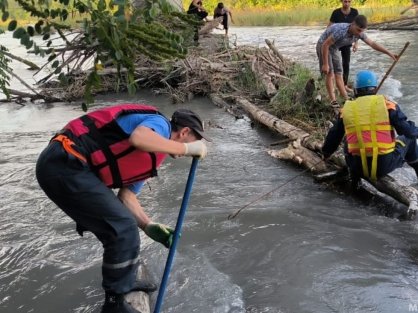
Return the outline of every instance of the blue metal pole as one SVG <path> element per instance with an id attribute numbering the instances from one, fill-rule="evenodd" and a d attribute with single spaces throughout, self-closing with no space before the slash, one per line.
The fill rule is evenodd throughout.
<path id="1" fill-rule="evenodd" d="M 176 248 L 178 242 L 188 203 L 190 196 L 193 183 L 198 163 L 198 158 L 193 158 L 192 164 L 190 169 L 188 178 L 183 198 L 174 233 L 173 237 L 173 241 L 169 251 L 162 280 L 160 286 L 156 304 L 154 309 L 154 313 L 159 313 L 162 305 L 165 291 L 175 254 Z"/>

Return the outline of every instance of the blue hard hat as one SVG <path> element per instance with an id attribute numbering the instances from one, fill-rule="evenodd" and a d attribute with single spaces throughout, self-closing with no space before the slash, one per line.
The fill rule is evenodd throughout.
<path id="1" fill-rule="evenodd" d="M 355 85 L 355 89 L 358 89 L 372 87 L 377 87 L 377 78 L 375 73 L 371 71 L 367 70 L 362 70 L 357 73 L 356 78 Z"/>

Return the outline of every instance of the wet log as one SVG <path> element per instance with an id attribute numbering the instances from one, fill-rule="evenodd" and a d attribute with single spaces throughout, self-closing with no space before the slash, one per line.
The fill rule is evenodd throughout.
<path id="1" fill-rule="evenodd" d="M 208 34 L 214 29 L 222 22 L 223 18 L 224 17 L 217 17 L 219 18 L 214 18 L 214 19 L 207 22 L 199 29 L 199 35 L 204 35 Z"/>
<path id="2" fill-rule="evenodd" d="M 272 43 L 270 40 L 266 39 L 265 40 L 265 41 L 268 46 L 273 52 L 283 63 L 285 62 L 285 58 L 283 56 L 276 47 L 275 44 L 274 39 Z"/>
<path id="3" fill-rule="evenodd" d="M 418 210 L 418 191 L 414 188 L 410 186 L 404 186 L 399 184 L 399 182 L 390 175 L 386 175 L 378 180 L 374 185 L 378 190 L 393 197 L 395 199 L 404 204 L 408 206 L 408 212 L 407 210 L 408 217 L 412 217 L 412 215 L 416 216 L 415 215 Z"/>
<path id="4" fill-rule="evenodd" d="M 289 144 L 287 148 L 282 149 L 278 150 L 268 150 L 269 155 L 276 158 L 283 160 L 289 160 L 302 166 L 306 168 L 315 173 L 320 173 L 331 170 L 328 165 L 323 161 L 319 155 L 301 145 L 300 139 L 297 139 Z"/>
<path id="5" fill-rule="evenodd" d="M 125 295 L 125 300 L 132 305 L 135 309 L 141 313 L 150 313 L 150 298 L 148 294 L 144 292 L 131 292 Z M 142 264 L 139 267 L 137 275 L 137 279 L 140 280 L 148 280 L 150 275 L 146 272 L 146 270 Z"/>
<path id="6" fill-rule="evenodd" d="M 299 128 L 292 125 L 261 109 L 244 98 L 236 97 L 235 102 L 241 107 L 256 121 L 262 124 L 286 137 L 290 139 L 295 140 L 300 139 L 301 145 L 313 151 L 320 151 L 323 144 L 308 133 L 304 131 Z"/>

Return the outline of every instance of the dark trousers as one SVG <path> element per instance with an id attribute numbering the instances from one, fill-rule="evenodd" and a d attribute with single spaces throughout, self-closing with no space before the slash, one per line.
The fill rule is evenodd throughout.
<path id="1" fill-rule="evenodd" d="M 418 147 L 415 138 L 408 138 L 404 136 L 398 136 L 397 139 L 396 146 L 394 151 L 388 154 L 378 156 L 377 167 L 377 177 L 381 177 L 391 172 L 397 168 L 402 167 L 405 161 L 415 169 L 416 166 L 418 170 Z M 350 170 L 351 174 L 355 177 L 363 177 L 362 166 L 361 160 L 360 156 L 354 156 L 347 153 L 346 156 L 346 163 Z M 367 157 L 369 171 L 370 171 L 372 162 L 372 157 Z"/>
<path id="2" fill-rule="evenodd" d="M 222 24 L 225 30 L 228 30 L 228 14 L 226 13 L 222 14 L 216 14 L 215 13 L 214 18 L 223 17 Z"/>
<path id="3" fill-rule="evenodd" d="M 91 231 L 101 242 L 104 248 L 102 270 L 103 279 L 102 283 L 104 290 L 116 293 L 125 293 L 131 290 L 136 279 L 136 274 L 138 266 L 140 240 L 136 220 L 130 212 L 122 203 L 112 190 L 105 186 L 101 180 L 91 171 L 88 165 L 65 151 L 59 142 L 51 142 L 47 148 L 40 154 L 36 167 L 36 174 L 39 184 L 49 198 L 70 217 L 77 223 L 77 230 L 81 236 L 83 230 Z"/>
<path id="4" fill-rule="evenodd" d="M 345 85 L 347 85 L 349 76 L 350 67 L 351 49 L 353 47 L 349 46 L 345 46 L 340 48 L 342 58 L 343 76 L 343 80 Z"/>

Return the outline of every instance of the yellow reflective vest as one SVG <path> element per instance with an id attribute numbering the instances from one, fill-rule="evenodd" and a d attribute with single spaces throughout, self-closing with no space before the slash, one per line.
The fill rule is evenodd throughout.
<path id="1" fill-rule="evenodd" d="M 346 101 L 342 110 L 342 116 L 344 124 L 347 143 L 348 143 L 348 152 L 354 155 L 358 155 L 361 157 L 363 173 L 364 177 L 376 180 L 377 164 L 378 155 L 387 154 L 394 151 L 395 145 L 395 135 L 394 130 L 390 123 L 388 109 L 396 109 L 395 104 L 385 99 L 384 96 L 378 95 L 360 97 L 352 101 Z M 372 157 L 371 172 L 368 168 L 367 157 Z"/>

